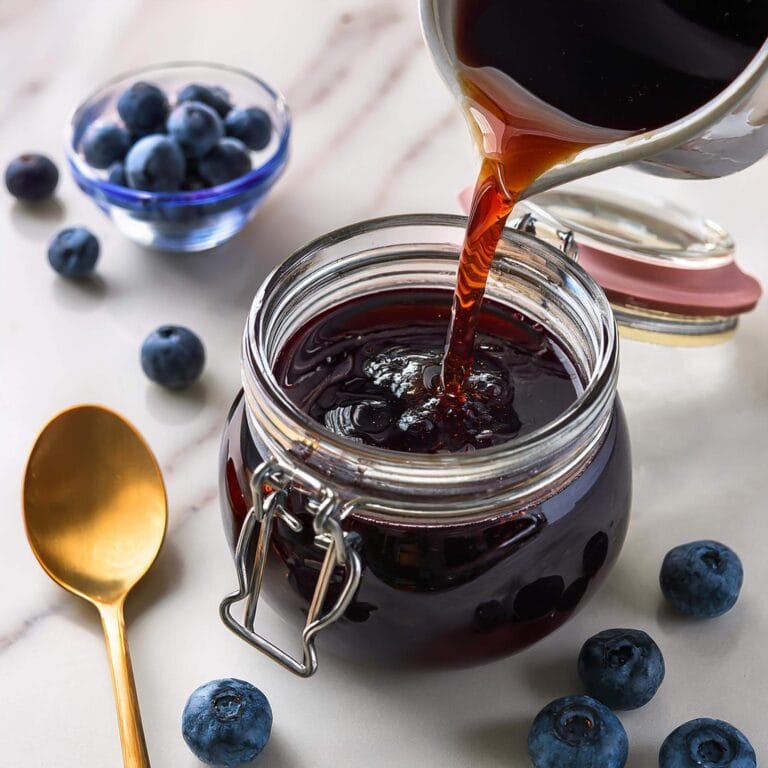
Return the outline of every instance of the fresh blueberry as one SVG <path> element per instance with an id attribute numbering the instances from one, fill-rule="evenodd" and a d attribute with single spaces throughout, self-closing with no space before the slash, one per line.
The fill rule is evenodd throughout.
<path id="1" fill-rule="evenodd" d="M 27 153 L 12 160 L 5 170 L 5 183 L 9 193 L 18 199 L 26 201 L 40 201 L 50 196 L 54 191 L 58 183 L 59 173 L 55 164 L 47 157 L 41 154 Z"/>
<path id="2" fill-rule="evenodd" d="M 88 164 L 95 168 L 105 169 L 115 162 L 123 160 L 131 144 L 131 139 L 127 129 L 115 123 L 93 123 L 86 130 L 81 143 L 83 153 Z"/>
<path id="3" fill-rule="evenodd" d="M 185 741 L 196 757 L 205 763 L 223 768 L 232 768 L 249 762 L 262 752 L 270 736 L 273 718 L 269 702 L 261 691 L 249 683 L 235 679 L 224 679 L 210 682 L 199 687 L 190 696 L 183 711 L 182 722 L 182 734 Z"/>
<path id="4" fill-rule="evenodd" d="M 528 752 L 534 768 L 624 768 L 628 755 L 628 739 L 623 726 L 616 716 L 605 706 L 598 701 L 587 696 L 569 696 L 551 702 L 535 718 L 528 736 Z"/>
<path id="5" fill-rule="evenodd" d="M 166 192 L 178 190 L 185 176 L 186 164 L 182 150 L 176 142 L 166 136 L 157 134 L 143 137 L 129 150 L 125 163 L 126 178 L 130 186 L 137 189 L 155 192 Z"/>
<path id="6" fill-rule="evenodd" d="M 198 336 L 183 326 L 165 325 L 155 330 L 144 340 L 141 350 L 141 361 L 142 369 L 149 379 L 161 385 L 174 389 L 187 387 L 197 380 L 203 369 L 205 361 L 205 349 Z"/>
<path id="7" fill-rule="evenodd" d="M 188 157 L 201 157 L 211 150 L 224 135 L 224 126 L 220 117 L 212 108 L 202 102 L 188 101 L 176 107 L 172 112 L 167 122 L 167 130 L 170 135 L 181 147 Z"/>
<path id="8" fill-rule="evenodd" d="M 659 755 L 659 768 L 756 768 L 757 764 L 755 751 L 748 740 L 738 729 L 724 721 L 706 718 L 700 718 L 688 722 L 675 729 L 663 742 Z"/>
<path id="9" fill-rule="evenodd" d="M 169 102 L 164 92 L 154 84 L 140 81 L 135 83 L 120 96 L 117 103 L 118 112 L 129 131 L 140 136 L 157 132 L 163 129 L 170 110 Z"/>
<path id="10" fill-rule="evenodd" d="M 107 179 L 109 183 L 120 186 L 127 186 L 127 182 L 124 163 L 119 161 L 110 165 L 108 170 Z"/>
<path id="11" fill-rule="evenodd" d="M 651 700 L 662 683 L 665 673 L 665 664 L 660 650 L 650 636 L 641 630 L 627 629 L 612 629 L 598 633 L 586 641 L 581 650 L 578 660 L 578 672 L 589 694 L 614 710 L 628 710 L 642 707 Z"/>
<path id="12" fill-rule="evenodd" d="M 55 271 L 67 277 L 80 278 L 90 275 L 93 271 L 99 255 L 100 247 L 97 239 L 88 229 L 81 227 L 74 227 L 61 230 L 54 238 L 49 245 L 48 252 L 48 260 Z"/>
<path id="13" fill-rule="evenodd" d="M 712 540 L 703 540 L 677 546 L 665 555 L 660 574 L 660 586 L 665 597 L 677 611 L 699 618 L 711 618 L 719 616 L 730 610 L 737 601 L 743 581 L 743 570 L 740 558 L 728 547 Z"/>
<path id="14" fill-rule="evenodd" d="M 224 138 L 207 154 L 198 161 L 198 172 L 201 177 L 212 186 L 223 184 L 238 178 L 248 173 L 252 167 L 250 155 L 247 149 L 239 140 L 231 138 Z"/>
<path id="15" fill-rule="evenodd" d="M 177 104 L 192 101 L 201 102 L 214 109 L 221 118 L 225 118 L 232 108 L 229 93 L 223 88 L 219 86 L 208 86 L 194 83 L 186 86 L 177 94 Z"/>
<path id="16" fill-rule="evenodd" d="M 225 122 L 227 135 L 240 140 L 250 149 L 256 151 L 264 149 L 269 143 L 272 133 L 272 122 L 267 112 L 257 107 L 234 109 L 227 115 Z"/>

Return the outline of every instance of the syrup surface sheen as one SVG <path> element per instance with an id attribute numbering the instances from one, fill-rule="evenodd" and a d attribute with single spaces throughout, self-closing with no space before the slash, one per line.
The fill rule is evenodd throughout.
<path id="1" fill-rule="evenodd" d="M 582 388 L 567 355 L 545 331 L 511 309 L 487 301 L 479 318 L 474 364 L 459 397 L 446 396 L 440 389 L 440 365 L 450 310 L 449 291 L 411 289 L 384 292 L 346 302 L 313 319 L 290 338 L 278 357 L 274 370 L 281 388 L 300 409 L 331 431 L 366 444 L 399 451 L 426 453 L 465 451 L 497 445 L 529 433 L 556 418 L 574 402 Z"/>

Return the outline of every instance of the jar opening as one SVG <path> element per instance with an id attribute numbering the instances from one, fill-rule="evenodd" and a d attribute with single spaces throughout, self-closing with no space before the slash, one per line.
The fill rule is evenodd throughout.
<path id="1" fill-rule="evenodd" d="M 278 355 L 289 340 L 307 320 L 349 299 L 392 291 L 392 287 L 452 291 L 466 221 L 465 217 L 417 214 L 363 222 L 329 234 L 301 249 L 270 275 L 255 298 L 243 339 L 243 382 L 253 438 L 281 462 L 295 463 L 360 491 L 425 496 L 439 488 L 441 494 L 487 494 L 525 485 L 532 487 L 554 472 L 564 472 L 599 436 L 609 420 L 615 392 L 618 359 L 615 327 L 608 303 L 600 288 L 571 260 L 548 244 L 520 232 L 507 230 L 499 246 L 485 296 L 541 325 L 565 350 L 583 387 L 575 402 L 557 417 L 521 438 L 469 453 L 437 454 L 405 453 L 359 444 L 326 429 L 293 404 L 281 388 L 273 372 Z"/>

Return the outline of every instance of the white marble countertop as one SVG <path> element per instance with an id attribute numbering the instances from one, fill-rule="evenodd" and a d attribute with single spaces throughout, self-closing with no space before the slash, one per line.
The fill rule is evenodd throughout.
<path id="1" fill-rule="evenodd" d="M 622 716 L 631 742 L 630 768 L 654 767 L 658 745 L 672 728 L 694 716 L 717 716 L 735 723 L 750 737 L 763 760 L 768 759 L 768 725 L 765 718 L 768 557 L 768 300 L 744 320 L 734 340 L 721 346 L 692 350 L 624 342 L 620 388 L 634 441 L 635 497 L 629 538 L 616 569 L 595 600 L 565 627 L 523 655 L 473 670 L 421 674 L 345 667 L 343 660 L 325 656 L 314 680 L 297 680 L 226 632 L 217 619 L 218 600 L 233 587 L 233 568 L 220 526 L 216 486 L 219 433 L 238 385 L 240 332 L 253 293 L 266 272 L 307 239 L 354 220 L 401 211 L 458 211 L 456 193 L 472 180 L 476 164 L 462 119 L 422 47 L 414 0 L 282 0 L 278 3 L 192 0 L 0 0 L 0 164 L 25 149 L 51 152 L 65 174 L 61 139 L 66 115 L 80 97 L 111 75 L 142 64 L 181 59 L 218 60 L 252 69 L 284 91 L 295 115 L 292 165 L 267 205 L 242 235 L 216 252 L 182 257 L 148 252 L 124 240 L 65 176 L 55 203 L 31 213 L 0 191 L 0 355 L 2 432 L 0 474 L 0 763 L 5 768 L 118 766 L 120 753 L 103 643 L 95 612 L 48 581 L 26 546 L 19 500 L 24 461 L 38 429 L 58 410 L 80 402 L 101 402 L 122 412 L 138 426 L 160 457 L 170 498 L 170 536 L 155 568 L 128 603 L 129 633 L 149 748 L 155 767 L 199 765 L 181 740 L 179 720 L 186 697 L 201 681 L 224 676 L 244 677 L 264 688 L 276 712 L 273 738 L 258 764 L 278 768 L 501 767 L 526 765 L 526 735 L 531 718 L 550 699 L 578 690 L 574 660 L 583 639 L 611 625 L 647 628 L 664 650 L 669 674 L 659 695 L 648 707 Z M 747 578 L 740 603 L 728 616 L 702 625 L 674 618 L 661 607 L 656 577 L 662 556 L 674 544 L 700 537 L 719 538 L 743 557 Z M 768 282 L 768 227 L 764 213 L 768 167 L 763 163 L 738 176 L 713 182 L 670 182 L 620 170 L 600 177 L 602 184 L 653 191 L 717 219 L 734 233 L 743 265 Z M 169 394 L 145 381 L 137 360 L 144 334 L 165 321 L 187 324 L 203 336 L 210 358 L 201 384 L 186 394 Z M 84 222 L 98 234 L 103 246 L 97 287 L 83 288 L 56 277 L 45 262 L 46 243 L 58 226 Z M 261 620 L 268 631 L 278 621 L 266 606 Z"/>

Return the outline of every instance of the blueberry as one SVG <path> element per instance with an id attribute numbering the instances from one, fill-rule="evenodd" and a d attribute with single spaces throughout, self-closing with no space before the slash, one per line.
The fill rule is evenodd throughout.
<path id="1" fill-rule="evenodd" d="M 131 144 L 131 137 L 125 128 L 114 123 L 93 123 L 86 130 L 81 143 L 82 150 L 85 158 L 89 165 L 96 168 L 105 169 L 115 162 L 123 160 Z"/>
<path id="2" fill-rule="evenodd" d="M 110 165 L 108 170 L 107 179 L 109 183 L 120 186 L 127 186 L 127 182 L 124 163 L 119 161 Z"/>
<path id="3" fill-rule="evenodd" d="M 214 109 L 221 118 L 225 118 L 232 108 L 229 93 L 223 88 L 219 86 L 208 86 L 194 83 L 186 86 L 177 94 L 177 104 L 192 101 L 201 102 Z"/>
<path id="4" fill-rule="evenodd" d="M 227 135 L 238 139 L 252 150 L 258 151 L 264 149 L 269 143 L 272 133 L 272 122 L 267 112 L 257 107 L 252 107 L 241 109 L 233 109 L 227 116 L 225 122 Z"/>
<path id="5" fill-rule="evenodd" d="M 224 679 L 210 682 L 199 687 L 190 696 L 183 711 L 182 722 L 182 734 L 186 743 L 199 760 L 210 765 L 228 768 L 242 765 L 251 761 L 262 752 L 270 736 L 273 718 L 269 702 L 261 691 L 249 683 L 235 679 Z"/>
<path id="6" fill-rule="evenodd" d="M 125 163 L 127 181 L 132 188 L 155 192 L 165 192 L 178 190 L 185 175 L 186 164 L 183 152 L 176 142 L 164 135 L 154 134 L 141 139 L 129 150 Z"/>
<path id="7" fill-rule="evenodd" d="M 601 703 L 587 696 L 569 696 L 551 702 L 536 717 L 529 732 L 528 743 L 528 752 L 534 768 L 624 768 L 628 755 L 628 739 L 623 726 L 616 716 Z"/>
<path id="8" fill-rule="evenodd" d="M 690 720 L 676 729 L 664 740 L 659 755 L 659 768 L 756 768 L 757 764 L 755 751 L 748 740 L 738 729 L 724 721 L 706 718 Z"/>
<path id="9" fill-rule="evenodd" d="M 49 245 L 48 252 L 48 260 L 55 271 L 67 277 L 80 278 L 90 275 L 93 271 L 99 255 L 100 247 L 97 239 L 88 229 L 81 227 L 74 227 L 61 230 L 54 238 Z"/>
<path id="10" fill-rule="evenodd" d="M 223 184 L 238 178 L 248 173 L 252 167 L 251 159 L 247 149 L 239 140 L 231 138 L 224 138 L 207 154 L 198 161 L 198 172 L 201 177 L 212 186 Z"/>
<path id="11" fill-rule="evenodd" d="M 660 574 L 660 586 L 665 597 L 677 611 L 699 618 L 710 618 L 719 616 L 730 610 L 737 601 L 743 581 L 743 569 L 739 557 L 727 546 L 711 540 L 703 540 L 677 546 L 665 555 Z"/>
<path id="12" fill-rule="evenodd" d="M 650 701 L 662 683 L 665 673 L 664 661 L 660 650 L 650 636 L 641 630 L 627 629 L 612 629 L 598 633 L 586 641 L 581 650 L 578 660 L 578 672 L 589 694 L 614 710 L 627 710 L 641 707 Z"/>
<path id="13" fill-rule="evenodd" d="M 141 364 L 145 374 L 153 381 L 164 386 L 175 389 L 183 388 L 192 384 L 201 374 L 205 361 L 205 351 L 202 343 L 198 336 L 183 326 L 165 325 L 155 330 L 144 340 L 141 350 Z"/>
<path id="14" fill-rule="evenodd" d="M 171 114 L 167 122 L 167 130 L 170 135 L 181 147 L 187 156 L 194 157 L 201 157 L 211 150 L 224 135 L 224 128 L 221 118 L 212 108 L 201 102 L 187 101 L 176 107 Z"/>
<path id="15" fill-rule="evenodd" d="M 117 110 L 129 131 L 140 136 L 162 131 L 170 111 L 170 105 L 164 92 L 155 85 L 141 81 L 135 83 L 120 96 L 117 103 Z"/>
<path id="16" fill-rule="evenodd" d="M 5 183 L 9 193 L 18 199 L 26 201 L 40 201 L 50 196 L 54 191 L 58 183 L 59 173 L 55 164 L 46 156 L 33 153 L 26 153 L 12 160 L 5 170 Z"/>

